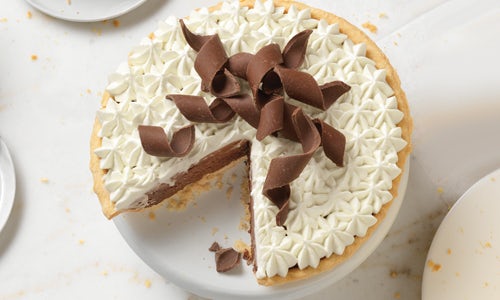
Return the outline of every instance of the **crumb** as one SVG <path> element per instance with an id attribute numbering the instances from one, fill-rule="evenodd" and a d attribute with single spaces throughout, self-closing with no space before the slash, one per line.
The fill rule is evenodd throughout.
<path id="1" fill-rule="evenodd" d="M 384 19 L 388 18 L 387 14 L 383 12 L 382 12 L 380 13 L 379 13 L 378 17 L 381 18 L 386 18 Z"/>
<path id="2" fill-rule="evenodd" d="M 391 271 L 390 276 L 392 278 L 396 278 L 398 275 L 399 274 L 395 271 Z"/>
<path id="3" fill-rule="evenodd" d="M 70 213 L 70 211 L 71 213 L 70 208 L 66 207 L 65 210 L 66 213 Z"/>
<path id="4" fill-rule="evenodd" d="M 230 185 L 226 191 L 226 197 L 229 201 L 230 200 L 232 195 L 233 189 L 232 185 L 231 187 Z"/>
<path id="5" fill-rule="evenodd" d="M 250 248 L 244 241 L 240 240 L 236 240 L 234 243 L 233 248 L 237 251 L 241 253 L 242 253 L 246 250 L 250 249 Z"/>
<path id="6" fill-rule="evenodd" d="M 431 260 L 429 260 L 427 266 L 428 264 L 428 267 L 432 269 L 432 272 L 436 272 L 440 270 L 441 270 L 442 266 L 441 265 L 436 263 Z"/>
<path id="7" fill-rule="evenodd" d="M 66 0 L 66 3 L 69 5 L 71 5 L 71 0 Z"/>
<path id="8" fill-rule="evenodd" d="M 395 292 L 397 293 L 394 293 L 394 298 L 396 299 L 400 299 L 401 298 L 401 294 L 399 292 Z"/>
<path id="9" fill-rule="evenodd" d="M 400 37 L 401 37 L 401 35 L 398 31 L 397 36 Z"/>
<path id="10" fill-rule="evenodd" d="M 148 36 L 149 39 L 153 40 L 155 37 L 155 36 L 154 32 L 150 32 Z"/>
<path id="11" fill-rule="evenodd" d="M 150 212 L 148 216 L 150 220 L 155 220 L 156 216 L 154 212 Z"/>
<path id="12" fill-rule="evenodd" d="M 494 181 L 495 183 L 496 179 L 495 177 L 491 177 L 490 179 L 493 183 Z"/>
<path id="13" fill-rule="evenodd" d="M 489 286 L 489 282 L 484 282 L 483 287 L 488 287 Z"/>
<path id="14" fill-rule="evenodd" d="M 87 88 L 89 89 L 86 89 L 87 94 L 91 94 L 92 90 L 91 92 L 91 89 Z"/>
<path id="15" fill-rule="evenodd" d="M 372 33 L 376 33 L 378 30 L 378 28 L 373 24 L 369 22 L 366 22 L 362 24 L 362 27 L 366 28 L 368 30 Z"/>
<path id="16" fill-rule="evenodd" d="M 212 230 L 212 236 L 213 236 L 220 230 L 216 227 L 213 227 Z"/>
<path id="17" fill-rule="evenodd" d="M 487 243 L 484 243 L 483 247 L 486 248 L 492 248 L 492 246 L 490 242 L 485 242 Z"/>
<path id="18" fill-rule="evenodd" d="M 94 28 L 91 30 L 99 36 L 103 35 L 102 34 L 102 30 L 99 28 Z"/>
<path id="19" fill-rule="evenodd" d="M 31 11 L 27 11 L 27 18 L 30 19 L 32 18 L 32 12 Z"/>
<path id="20" fill-rule="evenodd" d="M 38 56 L 34 54 L 32 56 L 31 54 L 31 59 L 32 61 L 36 61 L 38 58 Z"/>
<path id="21" fill-rule="evenodd" d="M 120 21 L 116 19 L 112 21 L 114 27 L 119 27 L 120 25 Z"/>
<path id="22" fill-rule="evenodd" d="M 45 177 L 41 177 L 43 178 L 40 178 L 40 182 L 43 183 L 49 183 L 49 179 Z"/>
<path id="23" fill-rule="evenodd" d="M 448 255 L 451 255 L 452 251 L 449 247 L 446 252 L 447 252 Z"/>
<path id="24" fill-rule="evenodd" d="M 228 240 L 228 237 L 225 233 L 224 235 L 224 239 L 227 240 Z"/>
<path id="25" fill-rule="evenodd" d="M 79 241 L 80 246 L 81 244 L 82 246 L 85 242 L 85 240 L 81 239 Z"/>
<path id="26" fill-rule="evenodd" d="M 444 189 L 442 187 L 438 187 L 437 189 L 437 193 L 439 194 L 443 194 L 444 193 Z"/>
<path id="27" fill-rule="evenodd" d="M 460 276 L 460 273 L 459 272 L 455 272 L 455 276 L 458 277 Z"/>
<path id="28" fill-rule="evenodd" d="M 211 246 L 210 246 L 208 250 L 211 252 L 216 252 L 221 249 L 220 245 L 216 242 L 213 242 Z"/>
<path id="29" fill-rule="evenodd" d="M 202 216 L 198 216 L 199 219 L 204 223 L 206 223 L 206 218 Z"/>
<path id="30" fill-rule="evenodd" d="M 151 282 L 149 279 L 146 279 L 144 282 L 144 284 L 146 288 L 150 288 L 152 283 Z"/>
<path id="31" fill-rule="evenodd" d="M 0 18 L 0 22 L 3 22 L 4 23 L 8 21 L 8 19 L 4 17 L 5 18 Z"/>
<path id="32" fill-rule="evenodd" d="M 108 273 L 105 269 L 102 273 L 103 276 L 107 276 L 108 274 Z"/>
<path id="33" fill-rule="evenodd" d="M 396 46 L 398 46 L 398 43 L 395 41 L 393 41 L 393 44 Z"/>

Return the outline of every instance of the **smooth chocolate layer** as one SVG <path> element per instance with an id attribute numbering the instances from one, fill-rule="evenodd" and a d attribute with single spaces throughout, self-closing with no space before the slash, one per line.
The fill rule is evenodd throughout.
<path id="1" fill-rule="evenodd" d="M 205 157 L 198 163 L 192 166 L 185 172 L 177 174 L 172 180 L 176 183 L 173 185 L 169 185 L 164 183 L 160 184 L 157 188 L 147 194 L 147 207 L 155 205 L 172 196 L 191 183 L 201 180 L 203 176 L 217 171 L 232 162 L 242 157 L 249 157 L 250 142 L 246 140 L 241 140 L 232 143 L 213 152 Z"/>

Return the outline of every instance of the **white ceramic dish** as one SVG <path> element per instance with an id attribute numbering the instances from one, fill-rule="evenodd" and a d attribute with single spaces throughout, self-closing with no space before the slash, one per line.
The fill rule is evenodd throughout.
<path id="1" fill-rule="evenodd" d="M 16 184 L 14 168 L 12 160 L 8 149 L 4 142 L 0 138 L 0 231 L 2 230 L 6 223 L 11 212 L 14 200 Z"/>
<path id="2" fill-rule="evenodd" d="M 225 247 L 231 247 L 238 239 L 250 245 L 249 234 L 244 230 L 238 229 L 244 213 L 240 200 L 240 194 L 237 188 L 228 199 L 227 193 L 229 185 L 225 185 L 221 190 L 212 191 L 200 196 L 192 206 L 182 212 L 170 212 L 164 207 L 145 212 L 124 214 L 114 218 L 116 226 L 131 248 L 153 269 L 168 280 L 186 290 L 206 298 L 223 299 L 281 299 L 285 297 L 289 299 L 305 296 L 328 286 L 345 276 L 357 267 L 372 253 L 385 237 L 397 215 L 404 196 L 408 179 L 409 164 L 407 164 L 401 180 L 399 196 L 394 199 L 385 219 L 381 222 L 369 240 L 348 260 L 331 271 L 306 280 L 278 287 L 262 287 L 256 282 L 251 266 L 242 265 L 226 274 L 218 274 L 215 269 L 214 254 L 207 250 L 215 240 Z M 242 174 L 243 168 L 236 172 Z M 149 213 L 154 212 L 154 219 Z"/>
<path id="3" fill-rule="evenodd" d="M 60 0 L 56 1 L 50 0 L 25 0 L 31 5 L 43 12 L 53 17 L 65 20 L 77 22 L 90 22 L 106 20 L 117 17 L 126 13 L 143 4 L 147 0 Z"/>
<path id="4" fill-rule="evenodd" d="M 500 299 L 500 168 L 483 178 L 473 185 L 455 204 L 444 219 L 436 233 L 429 251 L 423 276 L 422 295 L 424 300 L 471 299 Z"/>

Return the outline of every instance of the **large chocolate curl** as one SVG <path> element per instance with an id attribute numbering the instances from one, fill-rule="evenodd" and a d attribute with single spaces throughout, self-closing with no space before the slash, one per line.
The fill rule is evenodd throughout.
<path id="1" fill-rule="evenodd" d="M 194 65 L 195 69 L 200 76 L 202 81 L 202 85 L 201 89 L 206 92 L 210 92 L 217 97 L 230 97 L 240 94 L 240 87 L 236 78 L 227 69 L 228 58 L 221 41 L 218 35 L 213 35 L 207 36 L 197 35 L 189 31 L 181 18 L 180 22 L 182 31 L 185 37 L 186 41 L 198 54 L 195 60 Z"/>
<path id="2" fill-rule="evenodd" d="M 265 181 L 263 189 L 263 194 L 271 200 L 274 204 L 278 206 L 279 211 L 276 217 L 276 222 L 279 226 L 283 225 L 288 214 L 289 206 L 290 188 L 289 184 L 299 176 L 321 143 L 321 137 L 316 127 L 312 121 L 300 108 L 296 108 L 292 113 L 291 117 L 294 130 L 302 146 L 303 153 L 299 154 L 274 158 L 271 162 L 269 168 Z"/>
<path id="3" fill-rule="evenodd" d="M 170 142 L 163 128 L 158 126 L 139 125 L 138 129 L 143 149 L 147 153 L 154 156 L 167 157 L 181 157 L 186 155 L 192 148 L 194 144 L 195 132 L 194 125 L 190 125 L 182 128 L 173 133 L 171 141 Z"/>

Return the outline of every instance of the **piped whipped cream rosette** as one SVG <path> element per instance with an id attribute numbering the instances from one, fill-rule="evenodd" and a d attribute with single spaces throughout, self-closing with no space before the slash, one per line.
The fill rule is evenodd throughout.
<path id="1" fill-rule="evenodd" d="M 249 160 L 249 202 L 254 272 L 260 284 L 271 285 L 308 277 L 330 269 L 347 259 L 359 248 L 381 221 L 397 193 L 400 176 L 410 149 L 411 120 L 407 103 L 396 73 L 381 50 L 360 30 L 335 15 L 294 2 L 223 2 L 216 7 L 196 10 L 185 19 L 185 30 L 175 16 L 160 23 L 158 28 L 131 51 L 128 60 L 111 75 L 102 107 L 98 112 L 92 138 L 91 168 L 94 175 L 95 188 L 106 216 L 110 218 L 122 212 L 138 210 L 167 201 L 177 193 L 195 189 L 206 178 L 198 174 L 223 172 L 232 161 Z M 195 65 L 206 39 L 193 48 L 184 36 L 186 27 L 195 36 L 218 38 L 226 57 L 215 61 L 210 77 L 201 76 Z M 262 60 L 261 51 L 269 52 L 277 59 L 253 77 L 247 72 L 252 60 Z M 153 140 L 157 145 L 141 143 L 142 128 L 154 126 L 162 138 Z M 291 158 L 304 161 L 292 172 L 282 167 L 273 169 L 273 162 Z M 167 147 L 167 155 L 150 155 L 146 148 Z M 278 199 L 287 199 L 283 205 L 265 193 L 278 188 Z M 351 88 L 337 97 L 330 96 L 341 86 L 340 82 Z M 342 143 L 328 143 L 339 136 L 345 137 L 345 147 L 334 148 Z M 315 82 L 314 88 L 299 88 L 304 82 Z M 342 152 L 341 161 L 329 154 Z M 271 184 L 269 180 L 283 179 L 283 173 L 289 177 Z M 296 168 L 300 163 L 284 163 Z M 269 175 L 280 168 L 282 174 Z"/>

